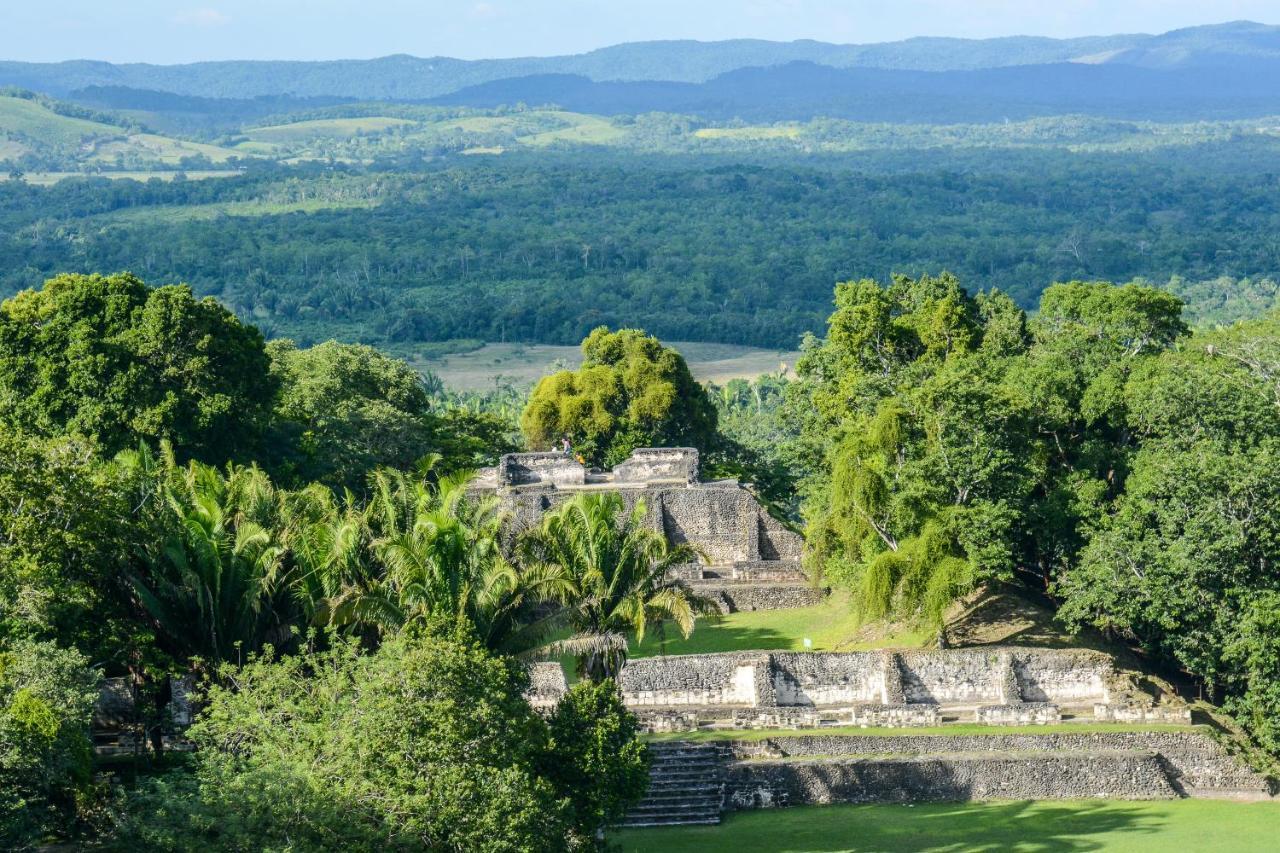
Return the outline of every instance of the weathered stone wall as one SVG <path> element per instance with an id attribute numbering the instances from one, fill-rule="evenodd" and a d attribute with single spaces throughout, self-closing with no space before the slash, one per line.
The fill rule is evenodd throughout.
<path id="1" fill-rule="evenodd" d="M 1163 772 L 1159 756 L 1149 750 L 1108 752 L 974 756 L 956 755 L 810 761 L 765 761 L 732 763 L 726 776 L 726 808 L 741 809 L 807 804 L 875 802 L 925 802 L 1009 799 L 1105 798 L 1138 800 L 1175 798 L 1177 794 Z"/>
<path id="2" fill-rule="evenodd" d="M 976 709 L 975 720 L 978 724 L 1016 726 L 1057 724 L 1062 719 L 1059 707 L 1055 704 L 1044 702 L 1031 702 L 981 706 Z"/>
<path id="3" fill-rule="evenodd" d="M 799 561 L 803 547 L 802 537 L 771 518 L 749 490 L 734 481 L 697 482 L 698 452 L 692 448 L 640 448 L 610 473 L 586 472 L 582 465 L 562 453 L 507 454 L 496 468 L 485 470 L 473 484 L 474 489 L 497 492 L 508 518 L 509 537 L 538 523 L 543 514 L 584 489 L 616 490 L 629 512 L 641 500 L 646 507 L 645 524 L 675 544 L 692 544 L 712 566 L 733 567 L 732 578 L 744 580 L 804 580 Z"/>
<path id="4" fill-rule="evenodd" d="M 1115 668 L 1109 656 L 1094 652 L 994 648 L 925 651 L 824 653 L 784 652 L 678 656 L 632 660 L 623 671 L 624 694 L 629 702 L 648 705 L 673 705 L 830 706 L 862 703 L 895 704 L 936 704 L 965 707 L 1022 705 L 1032 695 L 1031 706 L 1010 712 L 1014 717 L 1049 713 L 1042 705 L 1049 702 L 1080 703 L 1089 700 L 1107 702 L 1106 685 Z M 769 688 L 749 694 L 744 668 L 755 667 L 754 681 Z M 1029 673 L 1029 685 L 1020 673 Z"/>
<path id="5" fill-rule="evenodd" d="M 781 584 L 777 583 L 760 584 L 707 581 L 694 581 L 690 584 L 694 591 L 715 601 L 724 613 L 806 607 L 820 604 L 825 598 L 827 591 L 805 583 Z"/>
<path id="6" fill-rule="evenodd" d="M 529 668 L 530 687 L 525 697 L 535 709 L 544 710 L 555 706 L 568 690 L 567 680 L 560 663 L 552 661 L 532 663 Z"/>
<path id="7" fill-rule="evenodd" d="M 633 451 L 625 461 L 614 467 L 613 471 L 614 481 L 620 483 L 643 482 L 663 480 L 675 480 L 685 483 L 690 483 L 697 480 L 699 468 L 699 454 L 695 448 L 641 448 Z"/>
<path id="8" fill-rule="evenodd" d="M 756 653 L 674 656 L 631 659 L 624 667 L 619 680 L 625 703 L 633 707 L 656 706 L 742 706 L 751 707 L 762 704 L 774 705 L 767 677 L 767 657 Z"/>
<path id="9" fill-rule="evenodd" d="M 541 483 L 550 483 L 559 486 L 582 486 L 585 481 L 585 467 L 570 456 L 562 453 L 549 452 L 547 453 L 532 453 L 510 454 L 502 456 L 496 470 L 499 484 L 508 486 Z"/>
<path id="10" fill-rule="evenodd" d="M 880 703 L 884 701 L 884 674 L 882 657 L 873 653 L 795 653 L 780 652 L 772 654 L 772 678 L 778 705 L 834 705 L 858 703 Z"/>
<path id="11" fill-rule="evenodd" d="M 760 557 L 764 560 L 798 561 L 802 558 L 803 538 L 766 513 L 759 514 L 758 519 L 759 528 L 758 532 Z"/>
<path id="12" fill-rule="evenodd" d="M 1212 737 L 1200 731 L 1116 731 L 1044 734 L 959 735 L 829 735 L 819 733 L 754 741 L 733 741 L 731 750 L 735 758 L 802 758 L 818 756 L 861 755 L 936 755 L 943 754 L 1150 751 L 1161 755 L 1175 781 L 1183 780 L 1192 787 L 1258 787 L 1262 780 L 1233 757 Z"/>

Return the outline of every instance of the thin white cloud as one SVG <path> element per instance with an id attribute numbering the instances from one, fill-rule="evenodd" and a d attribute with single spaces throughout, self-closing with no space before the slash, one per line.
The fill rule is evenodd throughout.
<path id="1" fill-rule="evenodd" d="M 172 23 L 184 26 L 190 26 L 207 28 L 223 26 L 229 23 L 232 18 L 217 9 L 207 7 L 184 10 L 174 15 L 171 19 Z"/>
<path id="2" fill-rule="evenodd" d="M 472 6 L 471 13 L 472 17 L 482 19 L 491 19 L 497 17 L 499 13 L 498 9 L 494 4 L 487 2 L 477 2 Z"/>

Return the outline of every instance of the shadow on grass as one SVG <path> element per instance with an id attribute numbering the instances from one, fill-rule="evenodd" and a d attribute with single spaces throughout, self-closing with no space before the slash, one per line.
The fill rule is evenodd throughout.
<path id="1" fill-rule="evenodd" d="M 624 851 L 662 850 L 666 853 L 686 851 L 787 851 L 791 853 L 836 853 L 840 851 L 931 851 L 935 853 L 1003 853 L 1077 853 L 1106 849 L 1119 842 L 1129 848 L 1147 847 L 1150 840 L 1137 837 L 1121 840 L 1118 835 L 1146 836 L 1160 831 L 1164 824 L 1163 816 L 1135 803 L 1076 801 L 1059 803 L 1017 801 L 978 803 L 805 807 L 746 812 L 728 816 L 719 827 L 695 827 L 637 831 L 618 835 Z"/>
<path id="2" fill-rule="evenodd" d="M 759 650 L 789 649 L 794 638 L 777 630 L 770 628 L 735 626 L 729 624 L 713 623 L 699 623 L 689 638 L 682 637 L 677 629 L 668 628 L 663 636 L 647 634 L 643 644 L 631 643 L 630 657 L 637 657 Z"/>

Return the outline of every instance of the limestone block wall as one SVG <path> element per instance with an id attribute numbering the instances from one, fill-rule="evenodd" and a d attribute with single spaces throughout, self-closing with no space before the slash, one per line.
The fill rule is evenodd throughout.
<path id="1" fill-rule="evenodd" d="M 863 703 L 894 704 L 931 704 L 957 706 L 1008 706 L 1022 704 L 1107 702 L 1107 683 L 1115 668 L 1110 658 L 1100 653 L 1071 650 L 993 648 L 924 651 L 824 653 L 776 652 L 672 656 L 629 661 L 623 672 L 624 699 L 635 705 L 666 705 L 831 706 Z M 746 685 L 755 684 L 754 694 Z"/>
<path id="2" fill-rule="evenodd" d="M 694 591 L 715 601 L 724 613 L 804 607 L 820 604 L 826 596 L 826 590 L 815 587 L 807 583 L 775 584 L 726 583 L 711 581 L 694 581 L 690 584 Z"/>
<path id="3" fill-rule="evenodd" d="M 784 706 L 830 705 L 885 702 L 885 675 L 882 657 L 873 653 L 848 654 L 844 653 L 798 653 L 776 652 L 771 655 L 771 675 L 777 704 Z"/>
<path id="4" fill-rule="evenodd" d="M 644 448 L 633 450 L 628 459 L 613 468 L 613 480 L 619 483 L 642 482 L 662 480 L 677 480 L 684 483 L 690 483 L 697 480 L 699 468 L 699 455 L 696 448 Z"/>
<path id="5" fill-rule="evenodd" d="M 1123 751 L 1102 755 L 1095 753 L 969 756 L 960 755 L 831 760 L 746 762 L 731 764 L 726 775 L 726 808 L 741 809 L 808 804 L 876 802 L 937 802 L 991 799 L 1071 799 L 1102 798 L 1138 800 L 1175 798 L 1177 794 L 1162 770 L 1159 756 L 1149 751 Z"/>
<path id="6" fill-rule="evenodd" d="M 1021 692 L 1021 700 L 1031 702 L 1084 702 L 1100 696 L 1107 702 L 1111 694 L 1111 685 L 1117 676 L 1113 664 L 1105 655 L 1087 650 L 1045 650 L 1023 649 L 1013 656 L 1012 663 Z"/>
<path id="7" fill-rule="evenodd" d="M 562 453 L 535 453 L 508 454 L 501 457 L 497 470 L 497 481 L 503 485 L 521 485 L 539 483 L 549 483 L 561 486 L 582 486 L 585 481 L 585 468 L 572 457 Z"/>
<path id="8" fill-rule="evenodd" d="M 803 540 L 800 535 L 788 529 L 766 512 L 761 510 L 757 515 L 759 551 L 762 560 L 779 560 L 798 561 L 802 558 Z"/>
<path id="9" fill-rule="evenodd" d="M 947 754 L 1024 754 L 1146 751 L 1159 755 L 1172 785 L 1181 793 L 1221 790 L 1266 792 L 1268 783 L 1206 733 L 1194 730 L 1166 732 L 1129 730 L 1110 732 L 1042 734 L 967 735 L 885 735 L 849 736 L 817 734 L 752 741 L 734 741 L 731 745 L 733 757 L 739 760 L 759 758 L 807 758 L 821 756 L 864 755 L 933 756 Z"/>
<path id="10" fill-rule="evenodd" d="M 536 710 L 546 710 L 555 706 L 568 690 L 567 680 L 560 663 L 552 661 L 534 663 L 529 667 L 530 685 L 526 698 Z"/>
<path id="11" fill-rule="evenodd" d="M 734 706 L 753 707 L 763 704 L 773 705 L 772 691 L 767 676 L 767 657 L 754 653 L 672 656 L 631 659 L 624 667 L 619 680 L 625 704 L 634 707 L 659 706 Z"/>

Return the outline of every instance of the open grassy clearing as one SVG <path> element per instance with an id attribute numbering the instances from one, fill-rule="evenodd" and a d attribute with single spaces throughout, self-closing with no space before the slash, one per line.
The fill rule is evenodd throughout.
<path id="1" fill-rule="evenodd" d="M 875 648 L 919 648 L 928 639 L 922 631 L 881 626 L 864 626 L 860 624 L 848 602 L 847 596 L 836 593 L 821 604 L 812 607 L 732 613 L 715 620 L 699 620 L 690 638 L 683 638 L 675 628 L 668 628 L 665 638 L 647 634 L 644 643 L 633 643 L 630 652 L 632 657 L 762 650 L 821 651 L 852 651 Z"/>
<path id="2" fill-rule="evenodd" d="M 167 182 L 173 180 L 179 172 L 175 171 L 112 171 L 91 173 L 75 172 L 30 172 L 25 174 L 23 178 L 28 183 L 44 186 L 55 184 L 63 180 L 78 178 L 104 178 L 114 180 L 130 179 L 141 181 L 156 179 Z M 231 177 L 241 174 L 238 170 L 205 170 L 182 172 L 188 180 L 198 180 L 227 177 Z M 9 179 L 4 175 L 0 174 L 0 181 Z"/>
<path id="3" fill-rule="evenodd" d="M 324 138 L 349 138 L 361 134 L 380 133 L 392 128 L 412 126 L 418 122 L 400 118 L 376 116 L 355 118 L 309 120 L 286 124 L 247 129 L 244 135 L 254 142 L 274 144 L 286 144 L 303 143 Z"/>
<path id="4" fill-rule="evenodd" d="M 204 156 L 214 163 L 225 163 L 230 157 L 238 156 L 236 151 L 217 146 L 174 139 L 154 134 L 130 134 L 126 139 L 108 141 L 98 146 L 88 161 L 95 163 L 113 163 L 117 157 L 141 156 L 169 165 L 177 165 L 185 157 Z"/>
<path id="5" fill-rule="evenodd" d="M 1159 849 L 1184 853 L 1240 853 L 1276 849 L 1276 831 L 1280 824 L 1280 803 L 1191 800 L 1145 802 L 1103 801 L 1016 801 L 951 804 L 814 806 L 730 814 L 721 826 L 671 827 L 616 832 L 610 837 L 626 851 L 662 851 L 666 853 L 711 853 L 715 851 L 773 851 L 789 853 L 835 853 L 839 851 L 972 851 L 1028 853 L 1074 853 L 1079 850 L 1145 853 Z"/>
<path id="6" fill-rule="evenodd" d="M 79 146 L 83 140 L 121 135 L 126 132 L 121 128 L 102 123 L 60 115 L 34 101 L 0 95 L 0 130 L 22 134 L 47 144 L 62 148 Z"/>
<path id="7" fill-rule="evenodd" d="M 618 141 L 628 134 L 625 130 L 616 126 L 607 119 L 598 116 L 557 111 L 546 114 L 567 122 L 565 127 L 546 131 L 529 136 L 520 137 L 519 141 L 523 144 L 535 147 L 543 147 L 562 142 L 567 143 L 603 145 Z"/>
<path id="8" fill-rule="evenodd" d="M 698 138 L 707 139 L 763 140 L 776 139 L 794 139 L 800 136 L 802 129 L 799 125 L 786 125 L 782 126 L 754 126 L 727 128 L 702 128 L 695 131 L 693 135 Z"/>
<path id="9" fill-rule="evenodd" d="M 416 367 L 433 371 L 449 386 L 461 390 L 481 390 L 493 388 L 496 379 L 501 376 L 517 385 L 530 385 L 559 367 L 574 369 L 581 364 L 582 355 L 579 347 L 504 343 L 489 343 L 478 349 L 431 359 L 417 357 L 411 352 L 403 353 Z M 696 379 L 721 383 L 737 377 L 749 378 L 779 370 L 783 363 L 792 368 L 799 356 L 799 352 L 779 351 L 732 345 L 685 342 L 665 342 L 681 351 Z"/>

